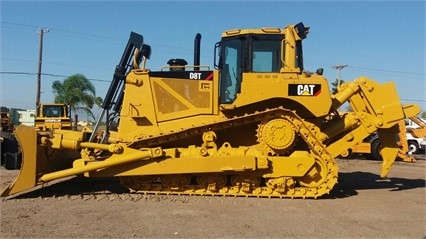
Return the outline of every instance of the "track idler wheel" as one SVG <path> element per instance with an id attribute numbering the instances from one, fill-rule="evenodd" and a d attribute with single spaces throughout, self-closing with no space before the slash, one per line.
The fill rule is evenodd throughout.
<path id="1" fill-rule="evenodd" d="M 191 182 L 191 175 L 183 174 L 185 175 L 166 175 L 162 176 L 160 180 L 162 185 L 170 189 L 171 190 L 176 191 L 183 190 L 184 188 L 189 186 Z"/>
<path id="2" fill-rule="evenodd" d="M 232 175 L 230 180 L 231 184 L 234 188 L 238 188 L 240 192 L 241 191 L 245 193 L 250 193 L 261 185 L 261 178 L 255 175 L 247 175 L 241 174 L 243 175 Z"/>
<path id="3" fill-rule="evenodd" d="M 227 182 L 227 177 L 224 175 L 206 174 L 201 175 L 197 176 L 197 182 L 199 186 L 203 189 L 205 189 L 211 192 L 216 192 L 220 190 L 222 188 L 226 186 Z"/>
<path id="4" fill-rule="evenodd" d="M 284 194 L 285 193 L 289 195 L 293 195 L 295 191 L 294 189 L 295 187 L 295 182 L 293 178 L 287 177 L 282 177 L 278 178 L 271 178 L 266 181 L 266 186 L 271 189 L 275 192 L 277 192 L 281 194 Z"/>
<path id="5" fill-rule="evenodd" d="M 158 176 L 154 175 L 149 175 L 145 176 L 136 176 L 120 177 L 120 182 L 125 186 L 132 192 L 136 192 L 142 190 L 150 190 L 150 183 L 152 183 L 158 179 Z"/>
<path id="6" fill-rule="evenodd" d="M 326 163 L 322 160 L 318 158 L 315 162 L 315 163 L 308 173 L 302 177 L 298 179 L 299 184 L 302 186 L 310 188 L 317 187 L 323 183 L 327 176 L 328 172 Z"/>

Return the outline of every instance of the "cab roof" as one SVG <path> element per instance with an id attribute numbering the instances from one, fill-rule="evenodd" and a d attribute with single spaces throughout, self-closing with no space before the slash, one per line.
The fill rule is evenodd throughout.
<path id="1" fill-rule="evenodd" d="M 262 27 L 264 28 L 256 29 L 235 29 L 227 30 L 222 33 L 222 37 L 227 37 L 239 35 L 254 34 L 284 34 L 284 29 L 267 27 Z"/>

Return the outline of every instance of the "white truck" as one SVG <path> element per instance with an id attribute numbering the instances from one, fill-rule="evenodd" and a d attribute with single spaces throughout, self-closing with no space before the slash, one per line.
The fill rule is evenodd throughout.
<path id="1" fill-rule="evenodd" d="M 410 117 L 407 123 L 406 129 L 406 133 L 408 144 L 409 149 L 408 153 L 411 154 L 418 154 L 425 151 L 426 149 L 426 120 L 423 119 L 418 117 Z"/>

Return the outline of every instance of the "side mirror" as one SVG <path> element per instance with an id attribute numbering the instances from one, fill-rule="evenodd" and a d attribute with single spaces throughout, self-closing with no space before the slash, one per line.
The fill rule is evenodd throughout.
<path id="1" fill-rule="evenodd" d="M 305 39 L 307 36 L 309 32 L 310 27 L 304 26 L 305 25 L 301 22 L 297 24 L 294 27 L 297 32 L 298 35 L 301 39 Z"/>

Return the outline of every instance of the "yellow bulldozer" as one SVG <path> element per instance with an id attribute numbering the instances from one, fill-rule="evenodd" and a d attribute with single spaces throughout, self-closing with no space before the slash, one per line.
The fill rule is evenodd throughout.
<path id="1" fill-rule="evenodd" d="M 47 135 L 51 134 L 51 131 L 55 129 L 71 129 L 71 120 L 68 114 L 68 106 L 65 104 L 46 103 L 37 105 L 36 115 L 34 122 L 34 129 L 41 135 Z M 21 149 L 18 144 L 14 131 L 15 128 L 10 118 L 10 111 L 7 107 L 2 107 L 1 114 L 1 137 L 0 135 L 1 143 L 0 151 L 1 159 L 1 165 L 10 170 L 21 168 L 22 154 Z"/>
<path id="2" fill-rule="evenodd" d="M 68 107 L 66 104 L 54 103 L 44 103 L 38 105 L 36 114 L 35 123 L 34 128 L 35 126 L 36 131 L 50 131 L 56 129 L 71 129 L 71 119 L 68 112 Z"/>
<path id="3" fill-rule="evenodd" d="M 148 194 L 206 195 L 293 198 L 317 198 L 330 192 L 338 181 L 338 168 L 335 157 L 360 142 L 369 135 L 377 131 L 382 144 L 381 154 L 383 158 L 380 176 L 385 177 L 391 168 L 399 149 L 396 137 L 398 133 L 397 121 L 419 114 L 419 106 L 401 104 L 393 82 L 380 84 L 366 77 L 361 77 L 342 85 L 336 94 L 331 94 L 328 83 L 321 68 L 312 73 L 304 69 L 302 43 L 310 30 L 302 22 L 282 28 L 236 29 L 224 31 L 221 40 L 214 46 L 214 69 L 200 64 L 200 49 L 201 35 L 197 34 L 194 41 L 194 64 L 189 66 L 185 59 L 171 59 L 166 66 L 156 71 L 147 69 L 146 64 L 151 55 L 151 47 L 144 43 L 142 35 L 132 32 L 103 103 L 101 116 L 92 130 L 73 131 L 67 130 L 54 130 L 50 135 L 41 135 L 32 128 L 21 126 L 15 130 L 23 151 L 23 164 L 19 175 L 13 183 L 2 191 L 1 196 L 20 194 L 51 181 L 75 175 L 90 177 L 119 177 L 121 183 L 132 192 Z M 334 112 L 345 102 L 349 102 L 353 112 L 340 116 Z M 99 134 L 100 123 L 105 117 L 106 129 Z"/>

